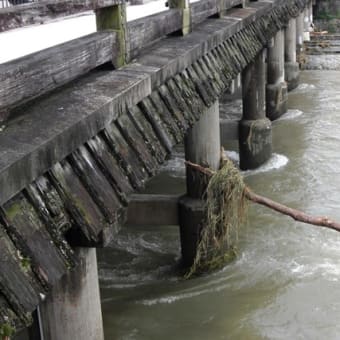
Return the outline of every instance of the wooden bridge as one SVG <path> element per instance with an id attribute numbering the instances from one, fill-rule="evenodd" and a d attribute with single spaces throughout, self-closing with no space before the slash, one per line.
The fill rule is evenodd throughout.
<path id="1" fill-rule="evenodd" d="M 190 4 L 184 0 L 171 0 L 167 11 L 130 22 L 126 22 L 126 5 L 123 0 L 72 1 L 66 0 L 48 0 L 0 9 L 0 31 L 45 22 L 51 19 L 88 10 L 95 10 L 98 32 L 0 65 L 0 114 L 2 121 L 0 136 L 0 333 L 14 333 L 31 325 L 33 314 L 37 327 L 32 339 L 103 339 L 95 248 L 107 245 L 119 227 L 125 224 L 128 209 L 134 209 L 134 222 L 154 208 L 153 223 L 176 223 L 180 225 L 183 262 L 187 266 L 192 263 L 203 215 L 202 187 L 196 173 L 187 170 L 187 195 L 179 200 L 167 197 L 135 199 L 133 193 L 141 190 L 148 179 L 155 175 L 176 144 L 184 142 L 186 159 L 215 169 L 219 167 L 221 145 L 218 100 L 227 90 L 231 91 L 237 75 L 242 74 L 243 114 L 239 127 L 240 165 L 243 169 L 257 167 L 271 156 L 271 121 L 286 111 L 287 91 L 297 86 L 299 74 L 297 53 L 301 52 L 303 40 L 308 38 L 313 3 L 308 0 L 247 1 L 241 0 L 202 0 Z"/>

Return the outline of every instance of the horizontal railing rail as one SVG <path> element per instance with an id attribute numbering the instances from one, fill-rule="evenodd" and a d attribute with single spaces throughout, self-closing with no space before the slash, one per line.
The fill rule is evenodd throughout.
<path id="1" fill-rule="evenodd" d="M 0 8 L 0 33 L 12 29 L 27 26 L 34 24 L 41 24 L 52 20 L 70 15 L 77 14 L 87 11 L 108 7 L 124 3 L 126 0 L 36 0 L 33 2 L 29 2 L 14 6 L 8 6 L 4 8 Z M 25 0 L 17 0 L 20 1 L 27 1 Z"/>
<path id="2" fill-rule="evenodd" d="M 107 30 L 88 35 L 29 55 L 0 65 L 0 118 L 7 116 L 9 111 L 13 108 L 59 87 L 99 66 L 117 58 L 119 42 L 118 33 L 113 30 Z M 180 30 L 182 25 L 182 13 L 180 9 L 170 9 L 163 12 L 125 23 L 127 32 L 125 44 L 131 59 L 137 57 L 143 49 L 165 36 Z M 53 10 L 54 15 L 69 13 L 71 8 L 75 9 L 78 3 L 78 11 L 85 9 L 115 5 L 122 2 L 121 0 L 102 0 L 90 1 L 86 0 L 81 2 L 70 1 L 58 2 L 50 2 L 52 7 L 47 6 L 48 2 L 26 5 L 21 9 L 10 9 L 15 13 L 21 13 L 34 8 L 38 11 L 43 11 L 37 16 L 50 15 L 44 10 L 61 6 L 59 12 Z M 242 0 L 202 0 L 191 5 L 191 22 L 196 25 L 209 17 L 217 14 L 222 10 L 227 10 L 242 3 Z M 0 12 L 0 25 L 6 17 L 3 12 Z M 26 23 L 31 20 L 27 18 L 22 23 Z M 60 4 L 67 4 L 64 8 Z"/>

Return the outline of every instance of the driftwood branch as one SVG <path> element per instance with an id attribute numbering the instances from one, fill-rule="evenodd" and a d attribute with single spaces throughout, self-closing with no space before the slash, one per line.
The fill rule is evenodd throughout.
<path id="1" fill-rule="evenodd" d="M 289 216 L 295 220 L 303 223 L 310 224 L 323 227 L 332 229 L 340 232 L 340 223 L 333 221 L 327 217 L 321 216 L 312 216 L 305 213 L 296 209 L 291 208 L 265 197 L 257 194 L 252 191 L 249 187 L 245 186 L 244 192 L 247 199 L 255 203 L 265 206 L 269 208 L 285 215 Z M 201 166 L 192 162 L 186 161 L 185 164 L 190 167 L 200 172 L 205 174 L 210 177 L 215 174 L 215 171 Z"/>

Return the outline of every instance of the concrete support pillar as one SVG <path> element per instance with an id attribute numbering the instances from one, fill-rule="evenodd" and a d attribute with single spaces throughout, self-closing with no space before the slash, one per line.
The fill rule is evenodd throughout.
<path id="1" fill-rule="evenodd" d="M 309 19 L 310 25 L 313 25 L 314 18 L 313 17 L 313 2 L 312 0 L 309 4 Z"/>
<path id="2" fill-rule="evenodd" d="M 43 339 L 54 340 L 104 340 L 99 287 L 97 265 L 96 252 L 96 248 L 77 248 L 76 252 L 78 256 L 79 262 L 78 266 L 73 270 L 64 276 L 60 282 L 55 286 L 41 306 L 40 313 L 41 326 L 43 334 Z"/>
<path id="3" fill-rule="evenodd" d="M 296 19 L 296 45 L 297 61 L 300 65 L 303 61 L 303 45 L 304 25 L 304 16 L 303 11 Z"/>
<path id="4" fill-rule="evenodd" d="M 274 120 L 278 118 L 287 111 L 288 92 L 287 87 L 287 83 L 285 82 L 284 63 L 284 30 L 279 30 L 275 35 L 272 40 L 272 42 L 268 48 L 267 61 L 267 76 L 266 99 L 266 112 L 267 116 L 270 120 Z"/>
<path id="5" fill-rule="evenodd" d="M 287 83 L 288 91 L 290 91 L 298 86 L 299 82 L 299 65 L 297 61 L 296 45 L 296 19 L 291 19 L 288 24 L 285 30 L 285 80 Z"/>
<path id="6" fill-rule="evenodd" d="M 195 257 L 201 229 L 205 218 L 203 196 L 207 184 L 204 177 L 191 168 L 187 168 L 187 195 L 182 198 L 179 203 L 179 219 L 181 240 L 182 260 L 184 267 L 190 267 L 193 263 Z M 219 104 L 217 100 L 204 114 L 201 118 L 189 132 L 185 139 L 185 159 L 204 166 L 208 166 L 215 171 L 219 168 L 220 160 L 220 137 L 219 114 Z"/>
<path id="7" fill-rule="evenodd" d="M 313 2 L 315 1 L 311 1 L 309 4 L 309 31 L 312 32 L 314 31 L 314 25 L 313 21 L 314 23 L 313 10 Z"/>
<path id="8" fill-rule="evenodd" d="M 310 41 L 310 21 L 309 10 L 309 6 L 307 6 L 304 10 L 304 27 L 303 40 L 306 41 Z"/>
<path id="9" fill-rule="evenodd" d="M 253 62 L 246 67 L 242 74 L 243 115 L 239 125 L 239 140 L 240 166 L 242 170 L 253 169 L 259 166 L 271 157 L 272 149 L 272 132 L 270 119 L 266 118 L 265 99 L 265 49 L 258 54 Z"/>

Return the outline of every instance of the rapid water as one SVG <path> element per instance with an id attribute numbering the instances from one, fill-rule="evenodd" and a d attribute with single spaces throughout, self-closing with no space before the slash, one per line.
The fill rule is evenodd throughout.
<path id="1" fill-rule="evenodd" d="M 340 233 L 299 223 L 260 206 L 250 205 L 249 223 L 240 230 L 239 255 L 236 261 L 221 270 L 210 275 L 186 281 L 177 276 L 176 267 L 180 256 L 178 227 L 126 227 L 109 248 L 99 252 L 102 303 L 106 339 L 138 340 L 275 339 L 340 339 Z M 340 221 L 340 72 L 310 71 L 302 73 L 301 84 L 289 97 L 290 111 L 273 124 L 274 154 L 271 160 L 259 169 L 244 172 L 245 180 L 254 191 L 311 214 L 325 215 Z M 183 156 L 179 151 L 161 175 L 150 183 L 147 191 L 175 193 L 184 191 L 184 177 Z M 230 150 L 228 155 L 237 161 L 237 150 Z"/>

